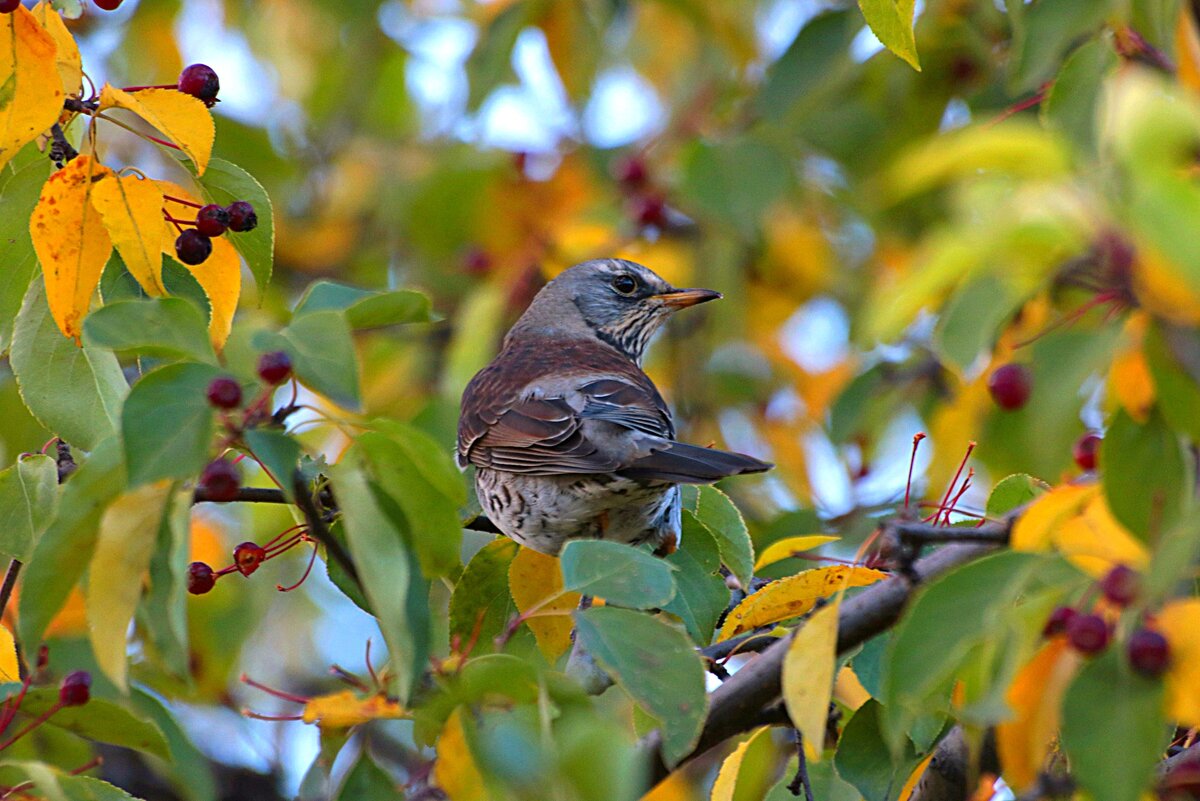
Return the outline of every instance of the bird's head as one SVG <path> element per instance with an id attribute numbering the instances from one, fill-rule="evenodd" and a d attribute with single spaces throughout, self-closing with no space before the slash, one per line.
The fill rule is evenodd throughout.
<path id="1" fill-rule="evenodd" d="M 539 292 L 526 314 L 530 322 L 544 323 L 548 318 L 567 326 L 581 324 L 603 340 L 624 352 L 639 364 L 651 337 L 675 311 L 719 298 L 721 293 L 705 289 L 677 289 L 646 267 L 624 259 L 599 259 L 578 264 L 563 272 Z"/>

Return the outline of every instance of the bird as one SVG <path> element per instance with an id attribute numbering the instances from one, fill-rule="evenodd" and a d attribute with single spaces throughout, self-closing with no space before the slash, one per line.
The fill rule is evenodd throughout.
<path id="1" fill-rule="evenodd" d="M 773 466 L 752 456 L 678 442 L 670 409 L 641 364 L 651 338 L 676 311 L 720 298 L 721 293 L 707 289 L 678 289 L 646 267 L 625 259 L 603 258 L 571 266 L 542 288 L 504 338 L 498 355 L 472 378 L 463 392 L 455 455 L 460 469 L 475 468 L 474 485 L 482 509 L 502 534 L 531 549 L 554 556 L 572 539 L 601 539 L 632 545 L 647 543 L 661 556 L 673 552 L 681 539 L 681 484 L 707 484 L 733 475 L 764 472 Z"/>

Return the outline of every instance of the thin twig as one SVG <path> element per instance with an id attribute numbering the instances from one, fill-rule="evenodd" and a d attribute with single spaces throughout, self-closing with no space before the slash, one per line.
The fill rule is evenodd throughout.
<path id="1" fill-rule="evenodd" d="M 792 781 L 787 788 L 793 796 L 800 796 L 802 789 L 806 801 L 815 801 L 807 769 L 807 763 L 803 735 L 799 730 L 795 729 L 798 760 L 797 771 Z"/>
<path id="2" fill-rule="evenodd" d="M 338 563 L 345 573 L 361 588 L 362 584 L 356 566 L 345 547 L 331 534 L 323 515 L 314 502 L 308 482 L 298 469 L 293 477 L 293 487 L 296 498 L 296 505 L 300 508 L 308 523 L 310 534 L 325 546 L 328 556 Z"/>
<path id="3" fill-rule="evenodd" d="M 22 566 L 22 562 L 16 559 L 12 559 L 5 574 L 2 585 L 0 585 L 0 617 L 2 617 L 7 608 L 17 581 Z"/>

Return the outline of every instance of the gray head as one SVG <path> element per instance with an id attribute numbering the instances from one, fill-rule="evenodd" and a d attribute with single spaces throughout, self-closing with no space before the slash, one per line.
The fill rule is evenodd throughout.
<path id="1" fill-rule="evenodd" d="M 598 259 L 576 265 L 563 272 L 540 291 L 513 330 L 540 330 L 579 336 L 589 332 L 624 352 L 639 365 L 650 338 L 675 311 L 721 297 L 720 293 L 705 289 L 677 289 L 646 267 L 624 259 Z"/>

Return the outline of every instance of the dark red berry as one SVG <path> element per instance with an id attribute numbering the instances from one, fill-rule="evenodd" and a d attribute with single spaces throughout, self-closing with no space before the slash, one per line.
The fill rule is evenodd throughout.
<path id="1" fill-rule="evenodd" d="M 205 594 L 212 590 L 215 585 L 216 577 L 211 566 L 203 562 L 196 561 L 189 564 L 187 571 L 187 591 L 191 594 Z"/>
<path id="2" fill-rule="evenodd" d="M 222 459 L 217 459 L 207 465 L 200 478 L 200 487 L 206 492 L 208 500 L 221 502 L 236 500 L 240 486 L 240 478 L 238 469 L 233 463 Z"/>
<path id="3" fill-rule="evenodd" d="M 1112 568 L 1103 578 L 1100 584 L 1101 590 L 1106 599 L 1117 606 L 1128 606 L 1136 597 L 1139 590 L 1140 580 L 1137 572 L 1125 565 L 1119 564 Z"/>
<path id="4" fill-rule="evenodd" d="M 197 212 L 196 229 L 205 236 L 214 237 L 224 234 L 230 223 L 230 215 L 226 208 L 216 204 L 209 204 L 204 206 Z"/>
<path id="5" fill-rule="evenodd" d="M 638 155 L 633 155 L 621 159 L 614 165 L 613 172 L 614 176 L 619 183 L 630 188 L 637 188 L 643 186 L 649 178 L 649 172 L 645 159 Z"/>
<path id="6" fill-rule="evenodd" d="M 288 354 L 283 351 L 264 353 L 258 361 L 257 370 L 258 375 L 263 381 L 272 386 L 282 383 L 292 374 L 292 363 Z"/>
<path id="7" fill-rule="evenodd" d="M 1078 613 L 1074 608 L 1065 606 L 1060 606 L 1055 608 L 1047 620 L 1042 633 L 1044 637 L 1049 637 L 1061 634 L 1065 632 L 1069 623 Z"/>
<path id="8" fill-rule="evenodd" d="M 1109 282 L 1119 286 L 1127 283 L 1131 274 L 1136 254 L 1132 243 L 1117 231 L 1109 229 L 1101 232 L 1094 245 L 1094 251 L 1104 277 Z"/>
<path id="9" fill-rule="evenodd" d="M 106 11 L 113 11 L 120 7 L 123 1 L 124 0 L 94 0 L 95 5 L 99 8 Z"/>
<path id="10" fill-rule="evenodd" d="M 482 248 L 474 247 L 467 252 L 463 259 L 463 269 L 467 274 L 476 276 L 483 275 L 489 272 L 494 265 L 492 257 Z"/>
<path id="11" fill-rule="evenodd" d="M 243 575 L 248 576 L 255 572 L 266 557 L 265 549 L 256 543 L 248 541 L 240 544 L 234 549 L 233 556 L 236 567 Z"/>
<path id="12" fill-rule="evenodd" d="M 78 670 L 67 674 L 61 682 L 59 690 L 59 703 L 63 706 L 80 706 L 86 704 L 90 698 L 90 691 L 91 677 L 89 672 L 85 670 Z"/>
<path id="13" fill-rule="evenodd" d="M 1010 363 L 997 368 L 988 379 L 988 389 L 993 399 L 997 405 L 1006 410 L 1018 410 L 1026 404 L 1032 389 L 1032 374 L 1026 366 L 1014 363 Z"/>
<path id="14" fill-rule="evenodd" d="M 659 196 L 648 194 L 635 197 L 631 204 L 631 213 L 633 218 L 639 225 L 644 227 L 651 226 L 660 228 L 665 227 L 667 221 L 665 201 Z"/>
<path id="15" fill-rule="evenodd" d="M 39 671 L 45 670 L 48 666 L 49 662 L 49 647 L 43 644 L 39 648 L 36 661 L 36 669 Z"/>
<path id="16" fill-rule="evenodd" d="M 1170 661 L 1170 649 L 1166 638 L 1160 633 L 1154 630 L 1140 627 L 1131 634 L 1128 644 L 1128 654 L 1131 666 L 1136 672 L 1149 677 L 1158 677 L 1166 670 Z"/>
<path id="17" fill-rule="evenodd" d="M 1096 468 L 1098 452 L 1102 438 L 1096 433 L 1086 433 L 1077 440 L 1073 447 L 1073 457 L 1080 470 L 1091 471 Z"/>
<path id="18" fill-rule="evenodd" d="M 14 13 L 21 4 L 21 0 L 0 0 L 0 13 Z"/>
<path id="19" fill-rule="evenodd" d="M 236 201 L 227 208 L 229 219 L 229 229 L 236 232 L 247 232 L 253 230 L 257 225 L 258 221 L 254 206 L 247 201 Z"/>
<path id="20" fill-rule="evenodd" d="M 1071 646 L 1082 653 L 1090 655 L 1098 653 L 1107 647 L 1110 635 L 1108 624 L 1099 616 L 1094 614 L 1078 614 L 1067 623 L 1066 633 Z"/>
<path id="21" fill-rule="evenodd" d="M 196 229 L 189 228 L 183 231 L 177 238 L 175 242 L 175 248 L 177 256 L 181 262 L 190 265 L 197 265 L 202 263 L 208 258 L 212 251 L 212 243 L 210 238 Z"/>
<path id="22" fill-rule="evenodd" d="M 206 395 L 209 403 L 215 407 L 223 409 L 232 409 L 238 407 L 242 400 L 242 390 L 237 381 L 228 377 L 219 377 L 212 380 L 207 388 Z"/>
<path id="23" fill-rule="evenodd" d="M 210 107 L 216 102 L 216 98 L 220 88 L 218 76 L 212 68 L 203 64 L 193 64 L 186 67 L 180 74 L 177 86 L 179 91 L 193 96 L 201 100 Z"/>

